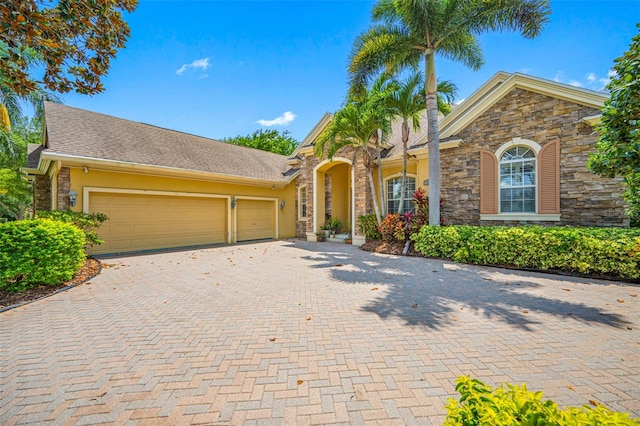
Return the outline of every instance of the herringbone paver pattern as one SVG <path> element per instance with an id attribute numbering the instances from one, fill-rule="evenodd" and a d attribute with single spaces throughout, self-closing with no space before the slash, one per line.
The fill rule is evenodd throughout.
<path id="1" fill-rule="evenodd" d="M 640 288 L 628 284 L 451 264 L 443 261 L 375 255 L 345 245 L 291 241 L 274 242 L 107 259 L 108 268 L 86 285 L 1 314 L 0 424 L 441 424 L 446 398 L 454 396 L 454 379 L 468 373 L 492 384 L 520 381 L 563 404 L 580 405 L 592 400 L 640 416 Z"/>

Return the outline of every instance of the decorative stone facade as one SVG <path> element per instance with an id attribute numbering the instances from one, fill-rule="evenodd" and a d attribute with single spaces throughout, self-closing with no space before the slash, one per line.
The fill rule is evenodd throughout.
<path id="1" fill-rule="evenodd" d="M 319 159 L 312 152 L 303 158 L 299 174 L 296 185 L 296 190 L 301 186 L 307 185 L 307 217 L 306 222 L 298 222 L 296 229 L 296 233 L 298 237 L 306 237 L 306 233 L 314 233 L 319 231 L 314 228 L 314 214 L 315 210 L 313 192 L 314 169 L 324 160 Z M 353 206 L 356 218 L 361 215 L 370 214 L 372 211 L 372 198 L 367 176 L 367 172 L 361 156 L 357 156 L 352 167 L 354 171 L 354 187 L 350 189 L 353 191 L 355 205 Z M 345 147 L 337 153 L 335 157 L 340 157 L 352 160 L 354 156 L 353 148 Z M 357 223 L 352 232 L 354 236 L 362 236 Z M 324 223 L 325 217 L 318 218 L 318 226 Z M 328 200 L 330 208 L 335 201 L 329 197 Z M 350 186 L 352 182 L 344 182 L 343 184 Z M 340 184 L 333 180 L 330 184 Z M 328 189 L 324 188 L 326 195 Z M 303 230 L 301 224 L 305 225 Z"/>
<path id="2" fill-rule="evenodd" d="M 494 152 L 501 146 L 515 138 L 529 139 L 542 146 L 556 136 L 560 141 L 560 198 L 561 218 L 560 222 L 546 222 L 545 225 L 614 226 L 629 226 L 624 211 L 625 205 L 621 194 L 623 190 L 620 179 L 602 178 L 590 172 L 586 167 L 589 153 L 593 151 L 598 137 L 590 126 L 581 120 L 585 117 L 599 114 L 598 110 L 555 98 L 515 88 L 456 135 L 464 141 L 458 148 L 441 151 L 442 196 L 444 201 L 442 213 L 447 224 L 498 225 L 521 224 L 521 222 L 489 221 L 480 221 L 480 149 L 484 148 Z"/>
<path id="3" fill-rule="evenodd" d="M 33 184 L 34 196 L 34 211 L 46 211 L 51 210 L 51 182 L 50 178 L 46 175 L 35 175 Z"/>
<path id="4" fill-rule="evenodd" d="M 70 174 L 70 170 L 68 167 L 64 167 L 59 170 L 57 177 L 57 210 L 68 210 L 70 207 L 69 192 L 71 188 Z"/>

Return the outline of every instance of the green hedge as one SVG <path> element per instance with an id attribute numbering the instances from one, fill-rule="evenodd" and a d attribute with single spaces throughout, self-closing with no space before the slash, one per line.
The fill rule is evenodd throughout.
<path id="1" fill-rule="evenodd" d="M 12 291 L 21 291 L 37 284 L 55 285 L 71 279 L 82 265 L 86 257 L 84 252 L 85 238 L 83 231 L 71 224 L 45 219 L 36 219 L 4 223 L 0 224 L 0 287 Z"/>
<path id="2" fill-rule="evenodd" d="M 456 390 L 461 396 L 459 401 L 449 399 L 446 407 L 448 413 L 443 426 L 491 425 L 496 426 L 527 425 L 554 425 L 558 426 L 581 425 L 639 425 L 638 420 L 632 419 L 629 414 L 611 411 L 603 405 L 576 407 L 569 407 L 561 410 L 556 403 L 550 400 L 542 401 L 542 392 L 532 392 L 527 390 L 525 385 L 515 385 L 507 384 L 494 389 L 479 380 L 462 375 L 456 382 Z"/>
<path id="3" fill-rule="evenodd" d="M 582 228 L 527 226 L 515 227 L 463 226 L 454 225 L 440 227 L 424 226 L 411 238 L 415 243 L 415 251 L 427 257 L 450 259 L 460 263 L 464 263 L 531 268 L 543 270 L 552 269 L 633 279 L 640 277 L 639 265 L 640 257 L 640 229 L 602 228 Z"/>

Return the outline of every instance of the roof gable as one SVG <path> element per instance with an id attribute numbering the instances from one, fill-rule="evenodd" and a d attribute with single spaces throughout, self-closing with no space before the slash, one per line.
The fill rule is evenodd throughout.
<path id="1" fill-rule="evenodd" d="M 587 106 L 600 109 L 608 98 L 607 94 L 598 92 L 519 73 L 509 74 L 500 72 L 495 75 L 448 115 L 441 120 L 439 124 L 440 138 L 447 138 L 455 135 L 494 105 L 514 88 L 518 88 Z"/>

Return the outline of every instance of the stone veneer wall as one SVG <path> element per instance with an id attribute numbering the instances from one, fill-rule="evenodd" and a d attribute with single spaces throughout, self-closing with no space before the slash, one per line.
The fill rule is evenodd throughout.
<path id="1" fill-rule="evenodd" d="M 70 169 L 67 167 L 63 167 L 58 171 L 57 182 L 57 210 L 68 210 L 70 207 L 69 192 L 71 188 L 70 175 Z"/>
<path id="2" fill-rule="evenodd" d="M 313 182 L 314 168 L 323 161 L 312 154 L 308 154 L 302 161 L 300 172 L 295 188 L 305 185 L 307 186 L 307 218 L 306 222 L 298 222 L 296 228 L 296 235 L 299 237 L 306 237 L 306 232 L 318 232 L 313 227 L 313 214 L 314 210 L 313 189 Z M 355 176 L 355 186 L 353 189 L 355 197 L 355 203 L 354 207 L 356 219 L 361 215 L 369 214 L 373 211 L 372 207 L 372 203 L 366 169 L 361 156 L 357 156 L 354 166 Z M 353 159 L 353 149 L 349 147 L 345 147 L 336 154 L 336 157 L 341 157 L 349 159 Z M 357 225 L 352 231 L 354 235 L 362 235 Z M 323 223 L 324 218 L 319 218 L 319 224 Z"/>
<path id="3" fill-rule="evenodd" d="M 34 181 L 33 185 L 34 197 L 34 211 L 46 211 L 51 210 L 51 182 L 50 178 L 46 175 L 36 175 Z"/>
<path id="4" fill-rule="evenodd" d="M 628 226 L 628 220 L 624 214 L 625 204 L 621 195 L 623 191 L 621 179 L 602 178 L 587 170 L 586 165 L 589 153 L 593 151 L 598 137 L 590 126 L 581 121 L 583 117 L 598 114 L 598 110 L 521 89 L 514 89 L 457 135 L 464 141 L 459 148 L 441 151 L 442 196 L 444 201 L 442 213 L 447 224 L 500 225 L 520 224 L 520 222 L 490 221 L 480 221 L 479 207 L 480 151 L 482 147 L 495 152 L 502 145 L 517 137 L 534 141 L 542 146 L 553 137 L 560 138 L 560 179 L 561 221 L 543 223 L 550 225 L 613 226 Z"/>

